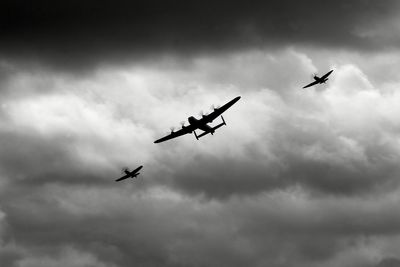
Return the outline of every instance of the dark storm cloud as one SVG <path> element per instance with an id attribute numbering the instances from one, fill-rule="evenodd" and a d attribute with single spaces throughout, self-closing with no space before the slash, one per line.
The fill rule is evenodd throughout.
<path id="1" fill-rule="evenodd" d="M 348 47 L 367 49 L 396 45 L 387 43 L 389 37 L 385 33 L 379 38 L 369 31 L 365 34 L 364 29 L 386 29 L 382 25 L 391 27 L 394 23 L 390 20 L 397 15 L 399 1 L 370 1 L 366 0 L 348 1 L 318 1 L 314 0 L 302 1 L 220 1 L 216 2 L 200 1 L 178 1 L 66 1 L 61 2 L 47 1 L 7 1 L 2 4 L 0 19 L 0 52 L 3 58 L 18 58 L 23 62 L 27 60 L 46 61 L 60 66 L 79 67 L 88 63 L 126 60 L 128 56 L 168 52 L 183 54 L 195 52 L 227 51 L 234 49 L 301 44 L 325 47 Z"/>

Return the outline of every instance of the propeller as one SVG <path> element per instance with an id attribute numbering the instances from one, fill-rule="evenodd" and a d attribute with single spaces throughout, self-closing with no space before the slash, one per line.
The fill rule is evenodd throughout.
<path id="1" fill-rule="evenodd" d="M 204 111 L 200 111 L 199 114 L 201 117 L 204 117 L 208 114 L 204 114 Z"/>
<path id="2" fill-rule="evenodd" d="M 215 106 L 214 104 L 210 106 L 212 107 L 211 108 L 212 110 L 216 110 L 220 108 L 219 104 L 218 106 Z"/>
<path id="3" fill-rule="evenodd" d="M 317 73 L 313 73 L 312 75 L 311 73 L 311 77 L 313 80 L 316 75 L 317 77 Z"/>
<path id="4" fill-rule="evenodd" d="M 176 128 L 172 126 L 171 128 L 170 126 L 171 133 L 173 133 L 175 129 Z"/>
<path id="5" fill-rule="evenodd" d="M 185 121 L 182 121 L 180 122 L 182 129 L 185 128 Z"/>
<path id="6" fill-rule="evenodd" d="M 127 167 L 123 167 L 121 170 L 121 174 L 124 174 L 126 172 L 124 171 L 129 171 L 129 168 Z"/>

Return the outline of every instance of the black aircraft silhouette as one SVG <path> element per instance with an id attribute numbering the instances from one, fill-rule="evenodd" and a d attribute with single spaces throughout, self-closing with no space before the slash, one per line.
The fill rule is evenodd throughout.
<path id="1" fill-rule="evenodd" d="M 188 118 L 189 125 L 185 126 L 183 122 L 182 128 L 176 132 L 172 130 L 170 134 L 166 136 L 155 141 L 154 143 L 158 143 L 166 141 L 183 135 L 192 133 L 193 132 L 197 140 L 202 137 L 210 133 L 214 134 L 215 130 L 226 124 L 224 119 L 221 114 L 224 112 L 234 104 L 242 97 L 238 96 L 226 104 L 219 108 L 213 107 L 214 111 L 207 115 L 202 114 L 202 119 L 197 119 L 192 116 Z M 208 123 L 210 123 L 218 117 L 221 116 L 222 122 L 214 127 L 209 126 Z M 204 132 L 197 136 L 195 129 L 200 129 Z"/>
<path id="2" fill-rule="evenodd" d="M 139 166 L 139 167 L 132 171 L 128 171 L 130 170 L 127 168 L 123 169 L 123 171 L 126 175 L 114 181 L 116 181 L 116 182 L 127 179 L 128 178 L 135 178 L 140 174 L 139 172 L 141 168 L 142 170 L 143 166 Z"/>
<path id="3" fill-rule="evenodd" d="M 328 79 L 327 77 L 334 71 L 332 70 L 330 71 L 321 77 L 316 76 L 318 75 L 314 75 L 314 77 L 313 77 L 315 81 L 303 87 L 303 89 L 314 85 L 319 84 L 325 83 Z"/>

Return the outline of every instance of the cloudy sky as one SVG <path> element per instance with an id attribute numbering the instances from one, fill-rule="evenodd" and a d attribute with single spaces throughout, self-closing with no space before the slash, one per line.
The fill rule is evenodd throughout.
<path id="1" fill-rule="evenodd" d="M 163 266 L 348 267 L 391 267 L 400 265 L 400 49 L 400 1 L 389 0 L 289 1 L 195 1 L 191 0 L 145 1 L 10 1 L 2 1 L 0 19 L 0 267 L 98 267 Z M 221 105 L 239 95 L 243 97 L 224 116 L 228 125 L 199 141 L 189 135 L 160 144 L 152 143 L 190 116 L 209 111 L 212 104 Z M 138 179 L 115 183 L 123 166 L 133 167 L 145 165 Z M 323 74 L 331 69 L 335 70 L 328 83 L 303 90 L 302 86 L 310 82 L 312 73 Z"/>

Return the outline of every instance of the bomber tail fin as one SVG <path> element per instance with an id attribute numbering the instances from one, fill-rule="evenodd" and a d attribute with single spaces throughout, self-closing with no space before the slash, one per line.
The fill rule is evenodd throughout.
<path id="1" fill-rule="evenodd" d="M 206 131 L 208 132 L 204 132 L 197 136 L 196 134 L 197 141 L 198 140 L 202 137 L 212 132 L 210 131 Z"/>
<path id="2" fill-rule="evenodd" d="M 212 134 L 219 128 L 225 125 L 226 125 L 226 123 L 223 117 L 224 116 L 221 116 L 222 120 L 222 123 L 219 124 L 212 128 L 208 131 L 206 131 L 202 133 L 199 135 L 194 131 L 193 131 L 197 140 L 198 140 L 202 137 L 208 134 Z"/>
<path id="3" fill-rule="evenodd" d="M 199 136 L 197 136 L 197 134 L 195 130 L 193 132 L 197 140 L 199 140 Z"/>

